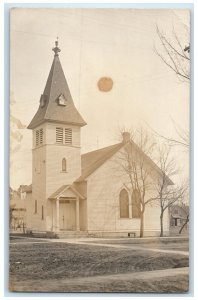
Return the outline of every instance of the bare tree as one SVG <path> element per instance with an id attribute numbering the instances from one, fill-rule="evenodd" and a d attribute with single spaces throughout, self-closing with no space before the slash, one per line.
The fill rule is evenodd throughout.
<path id="1" fill-rule="evenodd" d="M 153 129 L 147 124 L 149 127 L 153 132 L 156 136 L 160 138 L 171 147 L 181 147 L 186 151 L 190 150 L 189 149 L 190 143 L 189 135 L 189 131 L 182 128 L 171 118 L 171 120 L 175 129 L 175 130 L 177 137 L 173 138 L 174 137 L 168 137 L 161 134 Z"/>
<path id="2" fill-rule="evenodd" d="M 145 130 L 141 129 L 130 135 L 130 143 L 127 143 L 125 147 L 121 150 L 117 161 L 122 170 L 122 174 L 127 175 L 127 180 L 126 185 L 131 194 L 135 194 L 136 207 L 140 218 L 140 237 L 144 237 L 144 215 L 146 207 L 148 204 L 158 199 L 153 196 L 153 180 L 151 179 L 153 175 L 153 166 L 157 167 L 150 158 L 152 154 L 155 145 L 155 141 L 149 135 Z M 126 132 L 122 132 L 123 135 L 127 134 Z"/>
<path id="3" fill-rule="evenodd" d="M 171 148 L 168 146 L 164 146 L 158 149 L 158 151 L 159 160 L 158 164 L 162 172 L 162 176 L 159 177 L 156 186 L 156 190 L 157 194 L 156 196 L 158 199 L 158 203 L 160 207 L 160 236 L 163 237 L 164 233 L 163 224 L 163 220 L 165 211 L 171 207 L 174 204 L 182 200 L 186 191 L 186 186 L 187 185 L 183 184 L 179 186 L 174 185 L 172 181 L 168 178 L 176 174 L 177 174 L 177 169 L 176 167 L 174 158 L 170 158 L 170 152 Z"/>
<path id="4" fill-rule="evenodd" d="M 179 79 L 183 81 L 190 82 L 190 42 L 188 45 L 184 45 L 180 40 L 173 27 L 172 35 L 168 37 L 156 24 L 156 30 L 158 38 L 160 43 L 158 47 L 155 46 L 154 50 L 157 55 L 162 61 L 165 65 L 175 73 Z M 169 143 L 170 146 L 181 146 L 185 149 L 189 149 L 189 131 L 179 128 L 179 126 L 174 123 L 174 125 L 178 138 L 167 137 L 159 134 L 158 135 Z"/>
<path id="5" fill-rule="evenodd" d="M 171 38 L 166 36 L 166 34 L 160 30 L 158 26 L 156 26 L 156 30 L 161 46 L 161 50 L 160 50 L 155 47 L 155 52 L 160 58 L 166 66 L 170 69 L 181 79 L 188 82 L 190 81 L 190 44 L 187 46 L 182 44 L 174 29 L 173 28 L 172 36 Z"/>
<path id="6" fill-rule="evenodd" d="M 187 225 L 189 221 L 189 206 L 185 205 L 187 204 L 182 203 L 181 207 L 184 212 L 185 216 L 184 222 L 181 227 L 179 231 L 179 234 L 181 234 L 183 230 Z"/>
<path id="7" fill-rule="evenodd" d="M 19 150 L 21 146 L 21 142 L 23 138 L 22 129 L 25 129 L 26 127 L 19 119 L 15 117 L 13 113 L 14 109 L 14 107 L 13 107 L 16 103 L 12 92 L 11 91 L 10 100 L 10 162 L 12 165 L 13 161 L 13 155 Z"/>

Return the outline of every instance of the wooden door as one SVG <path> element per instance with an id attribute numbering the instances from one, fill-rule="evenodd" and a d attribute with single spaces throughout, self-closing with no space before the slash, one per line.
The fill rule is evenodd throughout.
<path id="1" fill-rule="evenodd" d="M 75 230 L 75 202 L 73 201 L 69 201 L 65 202 L 60 202 L 59 209 L 60 209 L 59 216 L 59 222 L 60 230 Z"/>

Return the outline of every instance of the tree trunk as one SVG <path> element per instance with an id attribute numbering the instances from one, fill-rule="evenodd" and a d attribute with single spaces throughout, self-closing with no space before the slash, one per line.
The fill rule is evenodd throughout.
<path id="1" fill-rule="evenodd" d="M 184 223 L 180 229 L 179 232 L 179 234 L 181 234 L 183 229 L 184 229 L 185 225 L 189 222 L 189 217 L 188 215 Z"/>
<path id="2" fill-rule="evenodd" d="M 163 229 L 163 212 L 161 212 L 160 217 L 160 237 L 163 237 L 164 232 Z"/>
<path id="3" fill-rule="evenodd" d="M 140 219 L 140 237 L 141 239 L 144 235 L 144 212 L 141 212 Z"/>

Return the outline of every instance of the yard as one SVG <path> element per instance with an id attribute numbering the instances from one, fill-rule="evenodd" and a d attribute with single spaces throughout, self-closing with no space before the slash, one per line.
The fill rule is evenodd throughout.
<path id="1" fill-rule="evenodd" d="M 184 292 L 188 291 L 188 272 L 185 271 L 188 266 L 188 255 L 178 255 L 175 253 L 165 253 L 150 251 L 157 246 L 152 243 L 148 245 L 142 244 L 136 250 L 136 245 L 131 244 L 125 248 L 119 248 L 118 242 L 110 242 L 118 246 L 114 248 L 108 245 L 107 240 L 99 241 L 105 245 L 90 244 L 88 243 L 78 244 L 38 239 L 11 239 L 10 248 L 10 278 L 9 282 L 11 291 L 24 291 L 85 292 Z M 181 242 L 180 246 L 176 247 L 170 243 L 165 245 L 164 249 L 187 249 L 187 242 Z M 170 270 L 177 271 L 184 270 L 176 276 L 170 274 Z"/>

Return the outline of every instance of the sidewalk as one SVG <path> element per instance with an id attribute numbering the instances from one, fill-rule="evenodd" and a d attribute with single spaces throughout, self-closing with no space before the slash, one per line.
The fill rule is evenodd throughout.
<path id="1" fill-rule="evenodd" d="M 54 242 L 67 243 L 74 244 L 85 245 L 89 246 L 90 245 L 95 246 L 115 248 L 125 249 L 138 250 L 149 251 L 165 253 L 169 253 L 181 255 L 189 256 L 189 251 L 172 250 L 166 249 L 158 249 L 156 244 L 156 248 L 147 248 L 139 246 L 141 244 L 133 244 L 133 246 L 129 245 L 131 246 L 116 244 L 112 244 L 98 243 L 90 242 L 90 240 L 95 241 L 96 239 L 95 238 L 89 239 L 83 239 L 85 238 L 80 239 L 76 238 L 78 239 L 52 239 L 49 241 Z M 100 239 L 102 238 L 96 240 L 101 240 L 103 241 L 106 239 Z"/>
<path id="2" fill-rule="evenodd" d="M 189 276 L 189 267 L 183 268 L 168 269 L 151 271 L 138 272 L 122 274 L 104 275 L 100 276 L 78 277 L 66 279 L 50 280 L 50 279 L 39 281 L 41 280 L 26 280 L 22 282 L 18 282 L 12 283 L 12 291 L 30 291 L 55 292 L 64 292 L 70 291 L 74 292 L 76 291 L 85 292 L 92 292 L 94 289 L 96 292 L 100 292 L 100 288 L 104 288 L 104 286 L 111 286 L 111 284 L 117 285 L 121 286 L 127 282 L 129 286 L 133 286 L 133 281 L 137 282 L 139 280 L 143 282 L 146 282 L 150 280 L 154 280 L 163 281 L 173 277 L 180 276 Z"/>

